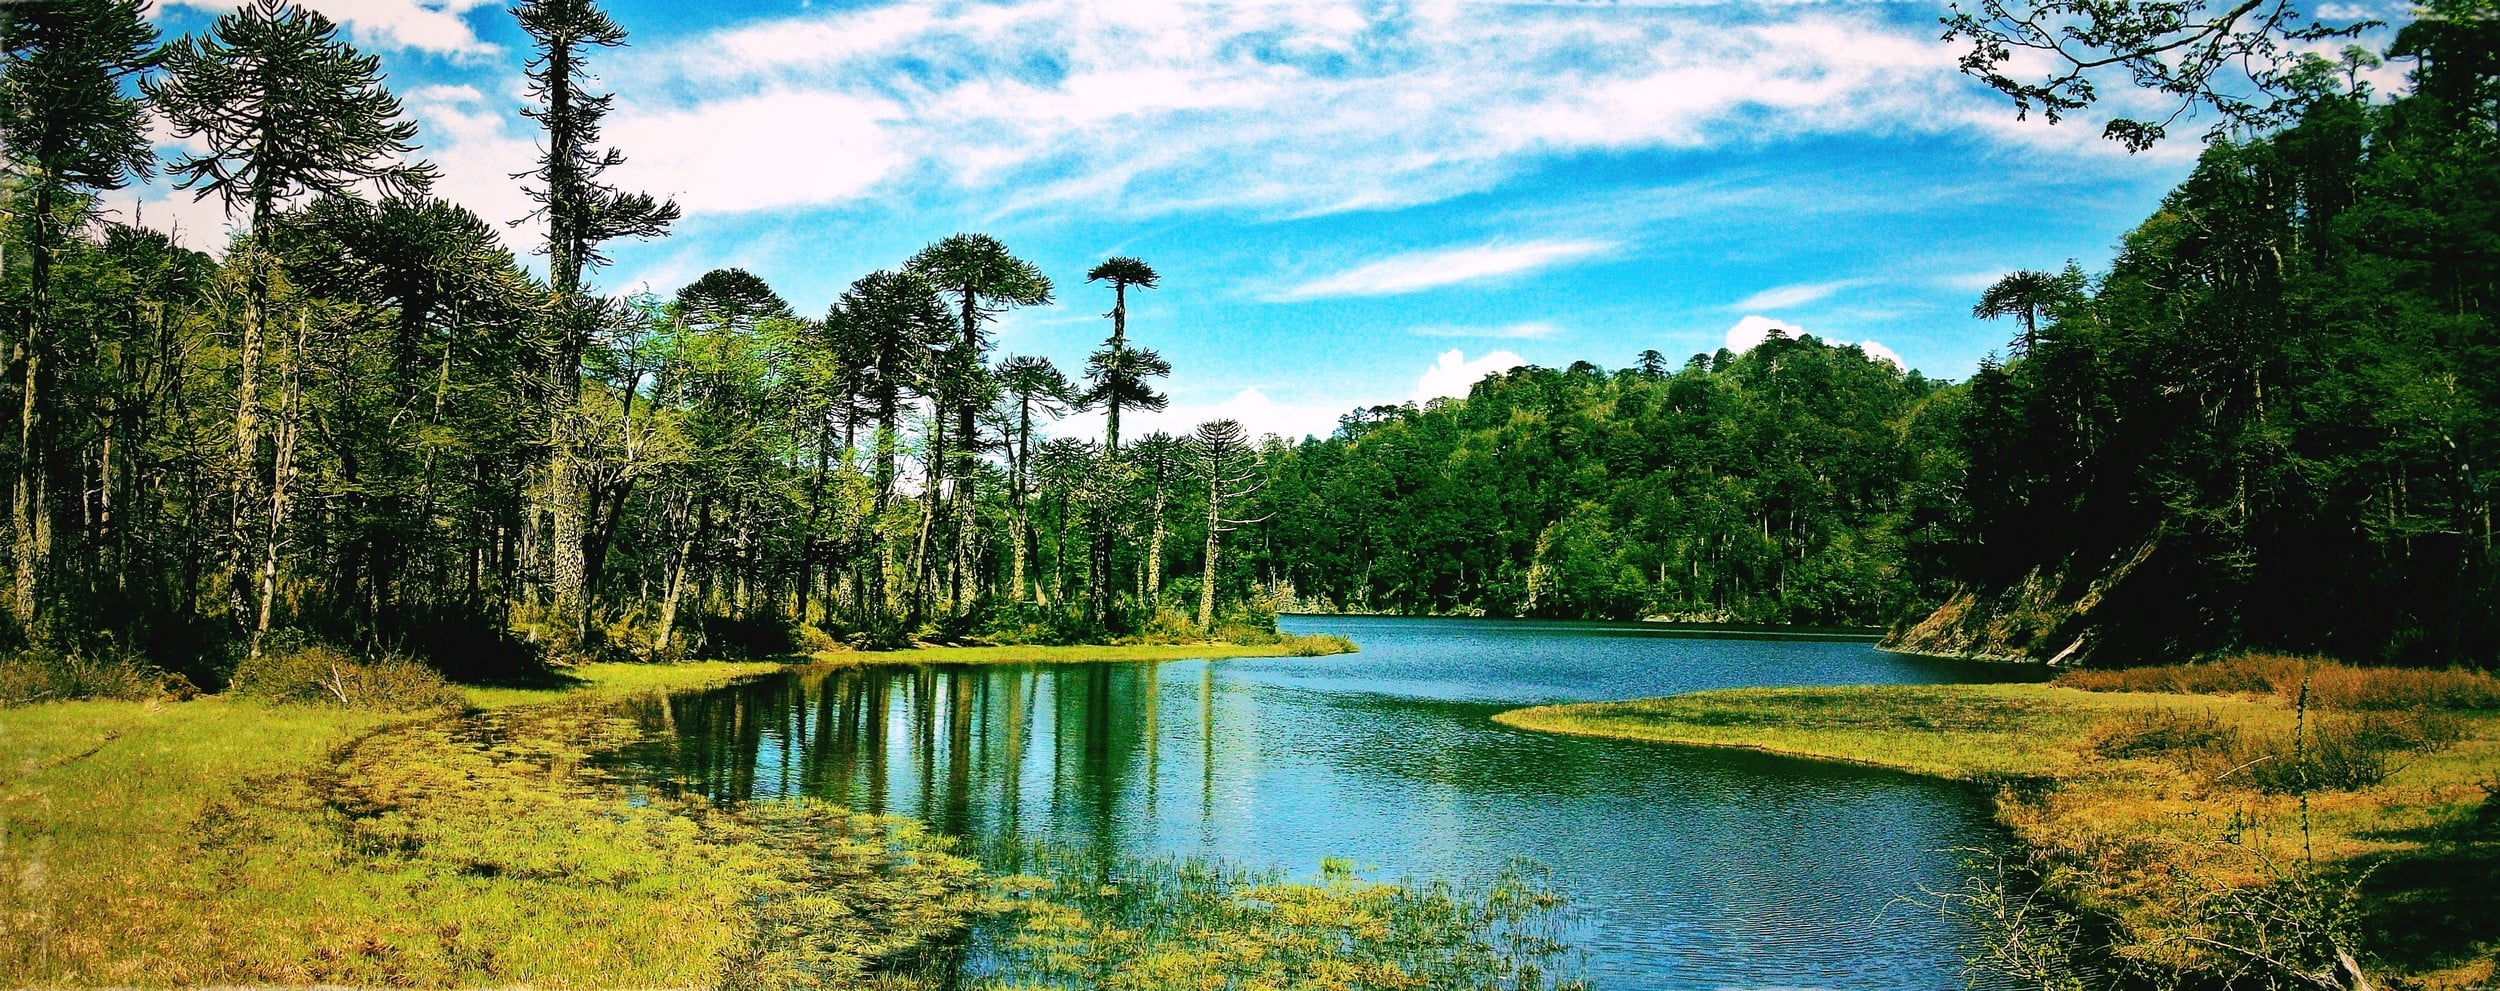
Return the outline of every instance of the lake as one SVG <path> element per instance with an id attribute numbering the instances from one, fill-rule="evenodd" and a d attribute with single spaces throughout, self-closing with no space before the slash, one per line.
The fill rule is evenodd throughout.
<path id="1" fill-rule="evenodd" d="M 1026 666 L 920 665 L 787 673 L 673 699 L 646 716 L 659 733 L 615 758 L 646 779 L 670 778 L 721 801 L 808 794 L 876 812 L 910 815 L 968 841 L 1041 840 L 1112 856 L 1204 856 L 1313 876 L 1323 857 L 1350 858 L 1372 877 L 1484 882 L 1516 856 L 1545 864 L 1579 911 L 1575 940 L 1600 988 L 1962 988 L 1963 931 L 1907 900 L 1954 882 L 1957 849 L 1995 839 L 1986 796 L 1973 788 L 1906 775 L 1750 753 L 1549 736 L 1495 726 L 1490 715 L 1521 704 L 1626 698 L 1739 686 L 1935 682 L 2004 679 L 2007 669 L 1887 654 L 1854 637 L 1696 636 L 1638 624 L 1287 616 L 1286 630 L 1350 636 L 1363 652 L 1335 657 Z"/>

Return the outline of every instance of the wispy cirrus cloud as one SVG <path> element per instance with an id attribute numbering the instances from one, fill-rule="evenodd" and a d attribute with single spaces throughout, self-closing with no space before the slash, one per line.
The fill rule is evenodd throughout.
<path id="1" fill-rule="evenodd" d="M 1743 311 L 1790 308 L 1824 300 L 1842 291 L 1870 284 L 1873 280 L 1861 278 L 1779 286 L 1762 290 L 1727 306 L 1725 309 Z"/>
<path id="2" fill-rule="evenodd" d="M 1489 326 L 1466 326 L 1434 325 L 1412 328 L 1411 334 L 1427 337 L 1486 339 L 1547 339 L 1563 334 L 1563 328 L 1554 322 L 1539 320 Z"/>
<path id="3" fill-rule="evenodd" d="M 1086 210 L 1091 215 L 1139 216 L 1214 209 L 1288 217 L 1409 206 L 1491 189 L 1560 155 L 1764 144 L 1841 132 L 1965 133 L 2016 146 L 2037 136 L 1993 125 L 2005 111 L 1959 76 L 1923 21 L 1877 7 L 1822 5 L 1489 5 L 1436 0 L 1387 7 L 1358 0 L 1106 4 L 1084 0 L 1007 0 L 973 5 L 899 3 L 788 15 L 638 43 L 602 56 L 602 85 L 619 93 L 609 133 L 633 160 L 614 177 L 634 187 L 685 191 L 689 213 L 739 213 L 897 195 L 935 203 L 1012 187 L 1012 202 L 982 201 L 984 211 Z M 364 31 L 457 52 L 473 0 L 333 2 Z M 467 166 L 457 143 L 434 155 L 452 173 Z M 778 114 L 755 110 L 768 93 Z"/>
<path id="4" fill-rule="evenodd" d="M 1616 248 L 1615 242 L 1592 240 L 1545 240 L 1513 244 L 1499 243 L 1401 253 L 1329 275 L 1295 284 L 1267 296 L 1270 301 L 1283 302 L 1335 297 L 1393 295 L 1532 272 Z"/>

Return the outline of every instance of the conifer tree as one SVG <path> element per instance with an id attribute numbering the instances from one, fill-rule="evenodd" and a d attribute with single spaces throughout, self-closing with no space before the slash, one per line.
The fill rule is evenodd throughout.
<path id="1" fill-rule="evenodd" d="M 384 86 L 378 59 L 342 41 L 330 19 L 282 0 L 253 0 L 218 19 L 208 35 L 183 39 L 165 51 L 163 75 L 143 82 L 143 90 L 178 138 L 197 138 L 206 150 L 179 156 L 169 170 L 200 199 L 217 196 L 231 215 L 239 211 L 249 217 L 250 235 L 240 250 L 244 282 L 235 413 L 230 597 L 239 620 L 248 622 L 255 655 L 268 623 L 277 562 L 273 534 L 283 527 L 283 507 L 273 494 L 265 525 L 255 526 L 260 494 L 261 390 L 271 277 L 265 233 L 280 204 L 303 193 L 349 196 L 368 184 L 395 193 L 420 191 L 431 184 L 433 167 L 400 160 L 415 149 L 416 123 L 403 119 L 400 101 Z M 259 595 L 251 593 L 254 558 L 259 557 Z"/>
<path id="2" fill-rule="evenodd" d="M 620 237 L 662 237 L 681 213 L 674 201 L 621 191 L 603 180 L 604 172 L 626 160 L 619 150 L 601 145 L 601 126 L 614 94 L 586 92 L 590 50 L 623 47 L 627 33 L 591 0 L 525 0 L 511 10 L 536 49 L 527 71 L 530 96 L 537 102 L 523 113 L 541 124 L 545 137 L 538 167 L 527 175 L 538 184 L 528 190 L 546 227 L 550 298 L 546 326 L 551 356 L 544 383 L 548 428 L 545 498 L 552 521 L 548 538 L 557 615 L 578 641 L 592 635 L 591 606 L 597 590 L 589 587 L 587 496 L 576 461 L 582 456 L 560 426 L 579 398 L 582 358 L 600 309 L 585 297 L 585 275 L 607 261 L 599 246 Z"/>
<path id="3" fill-rule="evenodd" d="M 152 67 L 158 58 L 156 30 L 146 20 L 143 0 L 60 0 L 0 6 L 0 146 L 30 208 L 18 219 L 28 251 L 28 300 L 13 357 L 20 386 L 16 465 L 10 508 L 14 578 L 9 608 L 19 628 L 31 630 L 37 620 L 38 585 L 49 554 L 51 516 L 44 497 L 47 356 L 58 344 L 49 331 L 53 263 L 67 234 L 87 212 L 82 192 L 115 189 L 150 173 L 151 157 L 141 124 L 139 101 L 123 90 L 123 81 Z"/>

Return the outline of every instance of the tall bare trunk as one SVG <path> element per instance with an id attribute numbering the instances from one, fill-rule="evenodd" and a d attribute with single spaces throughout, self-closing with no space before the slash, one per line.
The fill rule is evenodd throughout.
<path id="1" fill-rule="evenodd" d="M 1213 630 L 1217 570 L 1223 521 L 1221 510 L 1221 482 L 1210 488 L 1207 534 L 1198 613 L 1198 624 L 1202 629 Z"/>
<path id="2" fill-rule="evenodd" d="M 283 402 L 269 499 L 268 516 L 259 574 L 257 611 L 249 646 L 250 656 L 260 656 L 265 637 L 272 623 L 282 544 L 300 432 L 302 388 L 302 367 L 306 343 L 306 318 L 299 313 L 292 360 L 288 365 L 287 389 Z"/>
<path id="3" fill-rule="evenodd" d="M 49 550 L 43 491 L 43 458 L 38 435 L 42 331 L 49 314 L 49 282 L 51 255 L 49 238 L 52 204 L 52 182 L 40 181 L 36 187 L 30 257 L 30 303 L 20 351 L 23 374 L 17 472 L 12 494 L 11 517 L 14 570 L 12 613 L 21 629 L 30 629 L 36 621 L 37 580 Z"/>

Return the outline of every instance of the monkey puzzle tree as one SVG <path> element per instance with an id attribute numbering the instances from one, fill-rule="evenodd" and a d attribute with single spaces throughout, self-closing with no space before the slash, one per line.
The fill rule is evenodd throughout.
<path id="1" fill-rule="evenodd" d="M 975 431 L 980 395 L 985 391 L 977 380 L 985 366 L 987 339 L 984 325 L 1012 307 L 1051 303 L 1054 286 L 1038 267 L 1013 255 L 1002 242 L 989 235 L 958 233 L 926 247 L 907 262 L 906 267 L 954 301 L 961 337 L 950 347 L 959 354 L 943 371 L 950 371 L 947 407 L 935 411 L 938 417 L 953 416 L 955 452 L 934 446 L 928 455 L 933 465 L 946 465 L 944 474 L 954 480 L 953 498 L 957 511 L 953 558 L 956 585 L 964 585 L 961 571 L 972 559 L 976 466 L 979 448 Z M 943 437 L 943 430 L 932 430 L 933 436 Z"/>
<path id="2" fill-rule="evenodd" d="M 1132 459 L 1136 464 L 1140 479 L 1148 486 L 1147 498 L 1149 526 L 1142 583 L 1149 609 L 1160 609 L 1163 574 L 1164 545 L 1168 530 L 1166 516 L 1173 488 L 1187 460 L 1187 446 L 1179 439 L 1159 431 L 1142 436 L 1132 450 Z"/>
<path id="3" fill-rule="evenodd" d="M 87 201 L 79 191 L 122 188 L 132 176 L 147 177 L 151 160 L 138 100 L 124 92 L 121 82 L 155 64 L 157 32 L 147 21 L 142 0 L 59 0 L 0 7 L 0 147 L 5 147 L 6 167 L 31 206 L 20 219 L 28 252 L 28 297 L 16 355 L 21 386 L 16 470 L 10 507 L 14 577 L 11 611 L 20 628 L 31 628 L 37 619 L 37 586 L 49 552 L 49 514 L 44 503 L 44 441 L 40 433 L 45 407 L 45 357 L 56 344 L 45 331 L 50 318 L 53 260 L 77 219 L 57 216 L 67 203 L 83 217 Z"/>
<path id="4" fill-rule="evenodd" d="M 231 568 L 236 578 L 229 593 L 239 618 L 253 613 L 249 589 L 258 476 L 260 382 L 270 281 L 263 235 L 279 203 L 306 192 L 346 196 L 367 183 L 391 192 L 421 191 L 435 176 L 431 165 L 403 163 L 399 157 L 414 151 L 415 122 L 402 119 L 400 101 L 383 85 L 378 59 L 338 39 L 337 25 L 322 15 L 279 0 L 254 0 L 219 18 L 208 34 L 184 39 L 164 52 L 164 75 L 143 81 L 142 89 L 178 139 L 197 139 L 205 150 L 180 155 L 169 170 L 200 199 L 219 196 L 229 213 L 246 211 L 252 227 L 240 253 L 244 285 L 236 396 Z M 269 621 L 265 601 L 252 625 L 253 654 Z M 266 529 L 275 531 L 284 521 L 272 518 Z"/>
<path id="5" fill-rule="evenodd" d="M 549 541 L 557 611 L 578 641 L 591 635 L 590 609 L 596 589 L 588 588 L 586 494 L 574 463 L 581 455 L 558 422 L 571 413 L 580 393 L 581 362 L 600 309 L 583 298 L 585 274 L 606 262 L 599 245 L 619 237 L 660 237 L 679 216 L 677 204 L 642 193 L 625 193 L 601 179 L 606 170 L 625 161 L 620 150 L 600 146 L 601 125 L 614 97 L 583 90 L 590 77 L 585 57 L 591 49 L 623 47 L 627 33 L 591 0 L 525 0 L 511 10 L 536 49 L 526 71 L 529 94 L 537 103 L 522 112 L 542 125 L 546 138 L 528 195 L 540 205 L 537 215 L 546 222 L 551 297 L 546 316 L 551 358 L 545 378 L 549 451 L 545 495 L 553 519 Z"/>
<path id="6" fill-rule="evenodd" d="M 1243 525 L 1261 521 L 1231 519 L 1225 514 L 1229 504 L 1252 495 L 1264 485 L 1257 454 L 1243 425 L 1238 420 L 1220 419 L 1200 425 L 1188 442 L 1191 465 L 1208 486 L 1207 538 L 1201 583 L 1198 622 L 1202 629 L 1213 629 L 1218 569 L 1223 534 Z"/>
<path id="7" fill-rule="evenodd" d="M 1147 263 L 1132 257 L 1118 256 L 1106 260 L 1088 272 L 1088 282 L 1108 282 L 1115 291 L 1115 306 L 1108 315 L 1114 323 L 1112 336 L 1105 350 L 1115 353 L 1125 351 L 1126 291 L 1132 286 L 1143 289 L 1157 288 L 1159 276 Z M 1119 448 L 1120 413 L 1128 397 L 1114 393 L 1101 396 L 1106 412 L 1106 450 L 1116 456 Z"/>
<path id="8" fill-rule="evenodd" d="M 1011 560 L 1010 595 L 1017 601 L 1025 601 L 1028 562 L 1033 541 L 1029 505 L 1033 467 L 1032 440 L 1035 413 L 1055 418 L 1083 405 L 1065 376 L 1046 358 L 1035 356 L 1011 356 L 1001 363 L 996 374 L 1012 410 L 1014 436 L 1008 446 Z"/>
<path id="9" fill-rule="evenodd" d="M 2053 306 L 2075 297 L 2082 290 L 2080 271 L 2070 268 L 2064 275 L 2030 270 L 2019 270 L 2003 276 L 1985 290 L 1973 310 L 1973 315 L 1982 319 L 2017 318 L 2021 327 L 2020 335 L 2008 345 L 2014 356 L 2027 356 L 2035 350 L 2038 339 L 2038 322 Z"/>

